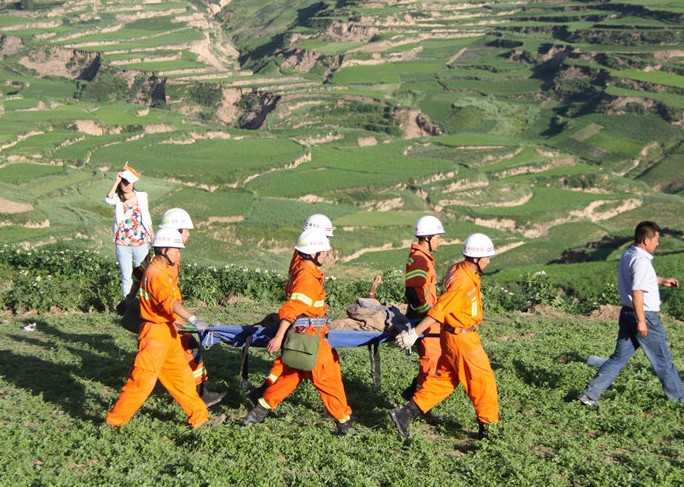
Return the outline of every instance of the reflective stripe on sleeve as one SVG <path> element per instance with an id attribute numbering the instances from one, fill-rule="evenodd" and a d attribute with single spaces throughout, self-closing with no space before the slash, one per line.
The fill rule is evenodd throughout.
<path id="1" fill-rule="evenodd" d="M 416 277 L 422 277 L 426 279 L 427 279 L 427 272 L 421 269 L 417 269 L 406 273 L 405 280 L 408 281 Z"/>
<path id="2" fill-rule="evenodd" d="M 290 300 L 294 300 L 302 302 L 307 305 L 310 306 L 314 305 L 314 300 L 302 293 L 293 293 L 289 295 L 288 299 Z"/>

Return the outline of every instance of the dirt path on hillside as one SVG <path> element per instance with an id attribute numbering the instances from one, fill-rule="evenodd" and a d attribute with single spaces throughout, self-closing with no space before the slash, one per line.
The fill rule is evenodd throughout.
<path id="1" fill-rule="evenodd" d="M 598 211 L 599 207 L 615 202 L 608 200 L 598 200 L 590 203 L 586 208 L 579 210 L 571 210 L 567 216 L 558 218 L 548 222 L 544 222 L 525 226 L 519 226 L 513 219 L 489 219 L 475 218 L 471 220 L 477 225 L 498 230 L 513 231 L 518 232 L 528 238 L 536 238 L 548 236 L 550 229 L 556 226 L 567 223 L 588 220 L 594 223 L 611 219 L 625 212 L 633 210 L 639 207 L 643 204 L 642 200 L 635 198 L 631 198 L 624 201 L 617 207 L 606 211 Z"/>
<path id="2" fill-rule="evenodd" d="M 302 156 L 291 163 L 281 167 L 272 168 L 264 172 L 251 175 L 245 178 L 244 182 L 241 184 L 245 185 L 253 180 L 262 176 L 268 174 L 278 171 L 294 169 L 298 167 L 302 164 L 306 162 L 311 162 L 312 158 L 311 152 L 308 152 Z"/>
<path id="3" fill-rule="evenodd" d="M 472 199 L 467 200 L 463 199 L 443 200 L 434 208 L 439 211 L 444 207 L 449 206 L 480 207 L 509 207 L 522 206 L 531 200 L 534 194 L 530 193 L 514 200 L 504 201 L 483 201 L 478 203 L 473 201 Z M 470 196 L 477 196 L 479 193 L 474 193 Z"/>
<path id="4" fill-rule="evenodd" d="M 394 249 L 393 244 L 389 243 L 382 246 L 371 247 L 367 248 L 361 249 L 347 256 L 338 258 L 338 262 L 342 263 L 346 263 L 359 257 L 367 253 L 372 252 L 378 252 L 390 250 Z M 402 241 L 402 246 L 409 248 L 413 240 Z"/>
<path id="5" fill-rule="evenodd" d="M 0 147 L 0 153 L 4 150 L 12 147 L 22 142 L 31 137 L 44 134 L 44 131 L 31 131 L 24 134 L 18 135 L 16 139 L 1 146 Z"/>
<path id="6" fill-rule="evenodd" d="M 391 244 L 386 244 L 382 246 L 371 247 L 360 249 L 352 254 L 336 259 L 340 263 L 347 263 L 367 253 L 376 252 L 380 252 L 390 250 L 404 249 L 408 250 L 414 241 L 413 239 L 402 240 L 400 247 L 395 247 Z M 514 242 L 507 245 L 496 248 L 497 254 L 501 254 L 507 251 L 525 244 L 524 240 L 518 242 Z M 450 245 L 461 245 L 463 240 L 457 239 L 444 239 L 441 245 L 447 246 Z"/>

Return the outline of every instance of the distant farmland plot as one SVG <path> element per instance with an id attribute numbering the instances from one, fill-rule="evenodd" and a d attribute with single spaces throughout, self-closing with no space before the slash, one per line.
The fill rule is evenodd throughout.
<path id="1" fill-rule="evenodd" d="M 335 223 L 340 226 L 366 227 L 365 226 L 379 227 L 392 226 L 390 227 L 402 226 L 407 227 L 409 236 L 417 220 L 421 217 L 425 215 L 425 212 L 411 211 L 376 212 L 370 211 L 361 211 L 337 219 Z"/>
<path id="2" fill-rule="evenodd" d="M 512 138 L 488 134 L 468 133 L 462 133 L 460 134 L 451 134 L 440 136 L 437 140 L 444 145 L 455 146 L 476 146 L 480 145 L 484 146 L 497 145 L 512 146 L 518 143 Z"/>
<path id="3" fill-rule="evenodd" d="M 209 223 L 209 217 L 216 217 L 218 222 L 221 223 L 221 217 L 240 217 L 249 215 L 255 200 L 254 195 L 240 190 L 223 189 L 213 192 L 209 192 L 194 188 L 186 187 L 181 187 L 164 198 L 150 201 L 151 207 L 160 215 L 169 208 L 180 207 L 189 212 L 196 225 Z"/>
<path id="4" fill-rule="evenodd" d="M 646 92 L 642 90 L 634 90 L 620 87 L 610 86 L 606 89 L 608 94 L 615 96 L 626 97 L 641 98 L 655 100 L 677 108 L 684 108 L 684 99 L 681 95 L 665 93 L 660 93 Z"/>
<path id="5" fill-rule="evenodd" d="M 268 174 L 249 183 L 248 186 L 263 195 L 287 197 L 317 194 L 367 186 L 375 187 L 393 184 L 403 179 L 424 176 L 450 170 L 453 166 L 448 161 L 437 160 L 406 158 L 400 154 L 404 144 L 390 144 L 361 149 L 361 148 L 343 150 L 324 147 L 313 148 L 313 161 L 295 169 Z"/>
<path id="6" fill-rule="evenodd" d="M 680 146 L 677 150 L 667 156 L 653 167 L 650 167 L 639 179 L 645 182 L 651 186 L 663 188 L 669 193 L 675 193 L 684 189 L 684 148 Z"/>
<path id="7" fill-rule="evenodd" d="M 0 28 L 12 27 L 15 26 L 25 24 L 27 23 L 27 18 L 22 16 L 17 16 L 4 14 L 0 16 Z"/>
<path id="8" fill-rule="evenodd" d="M 301 201 L 295 201 L 276 198 L 262 198 L 255 202 L 252 210 L 248 215 L 246 221 L 251 224 L 271 226 L 287 226 L 296 229 L 297 232 L 301 230 L 303 224 L 310 215 L 316 213 L 322 213 L 329 217 L 333 222 L 334 226 L 338 227 L 341 225 L 338 221 L 344 220 L 345 216 L 357 210 L 355 206 L 325 203 L 309 203 Z"/>
<path id="9" fill-rule="evenodd" d="M 48 177 L 40 179 L 40 184 L 31 185 L 28 190 L 29 193 L 37 198 L 41 198 L 46 196 L 55 191 L 62 191 L 67 192 L 71 191 L 78 192 L 82 191 L 94 181 L 98 179 L 91 171 L 66 171 L 62 174 Z M 101 201 L 109 188 L 100 191 L 102 196 L 98 195 L 97 199 Z"/>
<path id="10" fill-rule="evenodd" d="M 472 80 L 451 78 L 444 81 L 450 89 L 484 92 L 491 94 L 505 95 L 510 94 L 520 94 L 537 92 L 541 87 L 542 81 L 538 79 L 513 79 L 503 80 L 499 79 L 485 80 Z"/>
<path id="11" fill-rule="evenodd" d="M 313 194 L 324 196 L 329 193 L 363 187 L 383 187 L 397 182 L 401 179 L 395 175 L 383 173 L 366 172 L 362 174 L 352 170 L 336 169 L 308 166 L 297 170 L 266 174 L 262 177 L 248 183 L 247 187 L 256 191 L 263 196 L 278 197 L 298 197 Z"/>
<path id="12" fill-rule="evenodd" d="M 150 59 L 143 62 L 132 62 L 128 64 L 121 64 L 121 67 L 125 67 L 132 69 L 145 70 L 159 72 L 163 71 L 180 70 L 205 68 L 206 64 L 197 61 L 196 55 L 182 51 L 180 59 L 154 61 L 154 59 Z"/>
<path id="13" fill-rule="evenodd" d="M 98 106 L 95 112 L 95 118 L 102 123 L 108 125 L 122 125 L 143 126 L 151 124 L 177 124 L 181 125 L 183 118 L 181 114 L 175 113 L 160 109 L 150 108 L 143 111 L 144 115 L 140 114 L 142 107 L 133 104 L 119 103 L 111 103 Z"/>
<path id="14" fill-rule="evenodd" d="M 340 54 L 352 49 L 363 45 L 365 43 L 356 41 L 340 42 L 323 42 L 316 40 L 310 40 L 300 43 L 301 47 L 330 56 Z"/>
<path id="15" fill-rule="evenodd" d="M 601 198 L 594 194 L 550 188 L 533 188 L 533 197 L 527 204 L 519 206 L 486 208 L 473 208 L 474 213 L 481 216 L 495 216 L 501 218 L 512 218 L 521 223 L 547 220 L 559 214 L 563 214 L 572 209 L 580 209 L 585 207 L 591 202 Z"/>
<path id="16" fill-rule="evenodd" d="M 51 149 L 67 141 L 74 139 L 79 135 L 73 131 L 69 130 L 53 130 L 30 137 L 20 142 L 13 146 L 11 151 L 13 154 L 28 155 L 43 155 Z"/>
<path id="17" fill-rule="evenodd" d="M 399 84 L 401 80 L 399 71 L 394 64 L 381 64 L 383 65 L 363 66 L 354 66 L 342 69 L 335 74 L 332 81 L 337 84 L 353 85 L 356 84 L 368 84 L 372 85 L 379 84 L 390 84 L 394 83 Z"/>
<path id="18" fill-rule="evenodd" d="M 73 132 L 73 139 L 81 139 L 53 151 L 51 155 L 51 159 L 73 163 L 79 161 L 84 162 L 88 154 L 105 145 L 118 142 L 124 142 L 126 135 L 110 135 L 94 136 Z M 110 161 L 110 163 L 118 164 L 119 161 Z"/>
<path id="19" fill-rule="evenodd" d="M 276 139 L 210 140 L 199 140 L 191 144 L 164 143 L 170 137 L 166 134 L 148 135 L 142 139 L 99 149 L 94 153 L 91 164 L 98 166 L 108 165 L 115 161 L 130 161 L 133 166 L 156 177 L 185 178 L 191 181 L 215 184 L 232 183 L 252 173 L 290 163 L 303 154 L 302 147 L 294 142 Z"/>
<path id="20" fill-rule="evenodd" d="M 84 110 L 84 106 L 72 105 L 61 105 L 50 108 L 20 111 L 14 110 L 5 116 L 11 123 L 23 123 L 30 127 L 37 129 L 41 127 L 35 124 L 45 123 L 52 123 L 58 126 L 63 127 L 76 120 L 88 119 L 92 119 L 93 115 Z"/>
<path id="21" fill-rule="evenodd" d="M 622 77 L 650 83 L 659 84 L 680 88 L 684 88 L 684 76 L 679 74 L 657 71 L 625 70 L 610 70 L 611 74 L 616 77 Z"/>
<path id="22" fill-rule="evenodd" d="M 34 181 L 39 178 L 47 176 L 60 175 L 64 173 L 63 166 L 29 164 L 23 163 L 17 163 L 15 164 L 10 164 L 0 169 L 0 181 L 4 183 L 15 184 L 21 184 Z"/>
<path id="23" fill-rule="evenodd" d="M 202 40 L 203 36 L 201 32 L 188 28 L 182 28 L 167 34 L 157 35 L 147 38 L 124 40 L 114 44 L 109 45 L 105 34 L 89 36 L 87 38 L 79 37 L 76 42 L 72 41 L 63 41 L 61 44 L 82 48 L 85 50 L 96 50 L 105 53 L 109 51 L 131 50 L 160 47 L 166 47 L 171 45 L 180 46 L 195 41 Z M 92 43 L 96 46 L 78 46 L 84 43 Z"/>

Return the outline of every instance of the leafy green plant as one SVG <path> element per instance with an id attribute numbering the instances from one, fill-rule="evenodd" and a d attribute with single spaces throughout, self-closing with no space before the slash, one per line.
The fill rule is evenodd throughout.
<path id="1" fill-rule="evenodd" d="M 554 302 L 557 303 L 558 289 L 550 283 L 546 272 L 544 270 L 525 274 L 522 279 L 522 292 L 526 297 L 531 307 L 538 305 L 553 305 Z"/>
<path id="2" fill-rule="evenodd" d="M 44 312 L 54 307 L 64 310 L 101 311 L 113 309 L 120 298 L 119 278 L 114 260 L 88 250 L 71 250 L 60 246 L 54 249 L 14 250 L 5 245 L 0 251 L 0 266 L 4 267 L 11 280 L 10 288 L 2 295 L 3 307 L 16 312 L 33 310 Z"/>

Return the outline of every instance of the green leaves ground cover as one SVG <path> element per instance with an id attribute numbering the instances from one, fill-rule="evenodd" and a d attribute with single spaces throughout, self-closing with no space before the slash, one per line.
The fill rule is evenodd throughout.
<path id="1" fill-rule="evenodd" d="M 111 311 L 119 301 L 119 273 L 113 254 L 102 254 L 84 249 L 72 249 L 59 244 L 49 248 L 25 251 L 5 246 L 0 249 L 0 271 L 3 283 L 0 293 L 0 303 L 3 309 L 19 312 L 33 311 L 46 312 L 53 308 L 65 311 Z M 613 263 L 591 263 L 592 275 L 586 275 L 587 266 L 557 265 L 547 267 L 548 272 L 532 266 L 523 274 L 494 272 L 483 277 L 486 310 L 498 313 L 529 311 L 539 306 L 576 314 L 586 314 L 606 304 L 619 305 Z M 181 291 L 187 302 L 216 305 L 228 297 L 240 297 L 256 302 L 277 303 L 284 299 L 285 274 L 268 268 L 207 264 L 205 258 L 201 264 L 185 259 L 181 267 Z M 339 279 L 329 272 L 326 278 L 327 299 L 334 317 L 340 314 L 360 296 L 365 296 L 370 281 L 359 278 L 358 273 Z M 403 270 L 396 269 L 382 271 L 383 283 L 377 291 L 378 299 L 388 304 L 404 302 Z M 662 289 L 663 311 L 676 319 L 684 318 L 684 297 L 678 289 Z M 667 269 L 667 275 L 679 275 L 683 272 L 681 260 L 676 252 L 663 256 L 658 264 L 658 269 Z M 391 259 L 402 263 L 404 254 L 384 252 Z"/>
<path id="2" fill-rule="evenodd" d="M 681 407 L 665 400 L 657 380 L 641 352 L 636 355 L 595 409 L 588 409 L 574 399 L 596 370 L 583 363 L 590 354 L 607 356 L 613 349 L 616 323 L 566 316 L 515 315 L 486 318 L 480 332 L 497 377 L 502 418 L 488 443 L 474 440 L 476 425 L 472 406 L 461 388 L 434 410 L 447 418 L 445 424 L 434 426 L 417 419 L 411 426 L 412 440 L 401 442 L 386 411 L 402 401 L 399 395 L 418 369 L 416 359 L 389 345 L 381 345 L 383 387 L 375 392 L 366 348 L 339 350 L 348 398 L 359 423 L 357 436 L 342 438 L 334 436 L 334 423 L 326 414 L 316 390 L 306 381 L 260 426 L 242 429 L 235 422 L 249 410 L 237 378 L 241 350 L 218 344 L 204 353 L 213 389 L 229 393 L 214 413 L 226 413 L 230 419 L 222 426 L 208 431 L 189 431 L 184 414 L 166 393 L 154 394 L 128 425 L 116 432 L 100 426 L 106 413 L 116 399 L 135 351 L 135 337 L 120 327 L 114 314 L 75 314 L 6 319 L 0 326 L 0 439 L 6 446 L 0 468 L 3 480 L 17 484 L 84 485 L 102 484 L 169 485 L 344 485 L 348 486 L 477 484 L 482 485 L 677 485 L 684 451 Z M 250 323 L 271 307 L 252 304 L 220 309 L 199 307 L 196 312 L 208 320 L 229 323 Z M 252 349 L 250 382 L 258 384 L 273 360 L 261 349 Z M 684 368 L 680 351 L 684 336 L 681 326 L 667 321 L 676 366 Z M 20 331 L 29 320 L 38 323 L 35 333 Z"/>

